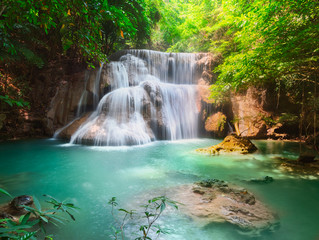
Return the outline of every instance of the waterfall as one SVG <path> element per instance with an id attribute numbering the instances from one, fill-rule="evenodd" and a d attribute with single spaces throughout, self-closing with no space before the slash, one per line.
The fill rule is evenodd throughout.
<path id="1" fill-rule="evenodd" d="M 198 137 L 198 108 L 196 104 L 197 92 L 195 74 L 195 54 L 181 53 L 164 53 L 148 50 L 128 50 L 125 55 L 121 56 L 117 61 L 110 62 L 107 66 L 107 78 L 111 91 L 102 97 L 98 103 L 98 96 L 100 82 L 98 82 L 95 91 L 95 100 L 98 104 L 95 110 L 85 123 L 80 126 L 71 138 L 71 143 L 87 143 L 97 145 L 132 145 L 143 144 L 162 139 L 171 140 L 194 138 Z M 100 79 L 101 71 L 99 69 L 98 78 Z"/>
<path id="2" fill-rule="evenodd" d="M 93 96 L 93 107 L 95 108 L 97 106 L 100 96 L 100 82 L 101 74 L 103 67 L 104 63 L 101 63 L 101 65 L 97 73 L 96 78 L 94 83 Z"/>
<path id="3" fill-rule="evenodd" d="M 90 76 L 88 71 L 85 72 L 84 83 L 84 89 L 81 96 L 79 101 L 77 110 L 76 115 L 77 118 L 81 116 L 81 114 L 85 112 L 86 111 L 86 107 L 88 95 L 88 92 L 86 88 L 88 80 L 89 80 L 89 76 Z"/>

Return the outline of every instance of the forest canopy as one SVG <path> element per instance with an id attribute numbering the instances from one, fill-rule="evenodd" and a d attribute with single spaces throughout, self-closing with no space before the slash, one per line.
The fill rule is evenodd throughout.
<path id="1" fill-rule="evenodd" d="M 107 56 L 116 51 L 125 48 L 139 48 L 149 40 L 152 23 L 152 15 L 154 11 L 150 5 L 145 0 L 89 0 L 85 1 L 79 0 L 5 0 L 0 2 L 0 84 L 0 95 L 2 102 L 20 106 L 26 105 L 22 98 L 26 93 L 26 82 L 30 76 L 30 71 L 35 68 L 41 68 L 53 61 L 58 61 L 62 59 L 75 59 L 75 61 L 85 61 L 92 67 L 98 63 L 107 61 Z"/>
<path id="2" fill-rule="evenodd" d="M 250 86 L 272 86 L 278 95 L 283 94 L 291 96 L 295 104 L 299 104 L 303 116 L 316 112 L 319 104 L 316 91 L 319 72 L 318 62 L 319 54 L 319 2 L 312 0 L 283 0 L 279 1 L 263 0 L 95 0 L 49 0 L 3 0 L 0 4 L 0 76 L 1 80 L 0 97 L 2 101 L 11 105 L 23 106 L 27 104 L 22 100 L 27 88 L 26 83 L 32 69 L 47 66 L 49 62 L 66 58 L 87 62 L 91 67 L 102 61 L 107 61 L 107 57 L 115 51 L 128 48 L 144 48 L 172 52 L 209 52 L 221 59 L 215 71 L 218 77 L 212 86 L 212 97 L 218 99 L 229 91 L 245 89 Z"/>

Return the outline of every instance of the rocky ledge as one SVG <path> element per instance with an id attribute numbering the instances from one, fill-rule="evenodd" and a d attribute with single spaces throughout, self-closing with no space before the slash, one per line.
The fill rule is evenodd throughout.
<path id="1" fill-rule="evenodd" d="M 244 154 L 255 152 L 257 148 L 249 139 L 232 134 L 233 135 L 228 135 L 222 142 L 216 145 L 206 148 L 202 148 L 195 150 L 200 153 L 209 154 L 213 155 L 221 153 L 230 153 L 234 152 Z"/>
<path id="2" fill-rule="evenodd" d="M 284 158 L 279 159 L 280 161 L 279 169 L 285 172 L 287 172 L 293 175 L 303 176 L 307 177 L 312 176 L 316 178 L 319 178 L 319 161 L 315 159 L 315 155 L 303 154 L 301 154 L 299 158 L 297 160 L 293 160 Z"/>
<path id="3" fill-rule="evenodd" d="M 172 199 L 177 199 L 184 204 L 180 207 L 181 211 L 195 220 L 204 224 L 208 224 L 214 222 L 228 222 L 236 225 L 245 230 L 252 231 L 260 231 L 272 229 L 279 225 L 274 213 L 270 210 L 253 195 L 245 189 L 234 185 L 231 185 L 223 181 L 215 179 L 209 179 L 211 180 L 202 181 L 192 185 L 185 185 L 177 188 Z"/>

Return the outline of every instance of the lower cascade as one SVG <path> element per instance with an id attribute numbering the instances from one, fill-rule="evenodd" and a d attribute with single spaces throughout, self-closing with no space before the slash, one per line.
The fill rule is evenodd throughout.
<path id="1" fill-rule="evenodd" d="M 105 65 L 108 82 L 108 91 L 100 100 L 95 110 L 74 133 L 71 137 L 71 143 L 79 143 L 99 145 L 113 145 L 117 146 L 124 145 L 134 145 L 145 144 L 155 140 L 173 140 L 195 138 L 198 136 L 198 121 L 200 108 L 198 103 L 197 82 L 196 71 L 198 71 L 198 67 L 196 67 L 196 54 L 182 53 L 164 53 L 147 50 L 128 50 L 116 60 Z"/>

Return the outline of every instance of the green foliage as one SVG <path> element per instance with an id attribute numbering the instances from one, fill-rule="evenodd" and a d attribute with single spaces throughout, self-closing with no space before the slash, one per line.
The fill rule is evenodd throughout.
<path id="1" fill-rule="evenodd" d="M 16 100 L 11 98 L 7 95 L 3 96 L 0 95 L 0 102 L 3 102 L 7 104 L 11 107 L 15 105 L 18 107 L 28 107 L 29 105 L 30 104 L 22 99 L 20 99 Z"/>
<path id="2" fill-rule="evenodd" d="M 208 51 L 210 45 L 211 23 L 215 17 L 214 12 L 218 5 L 218 2 L 207 0 L 197 1 L 199 0 L 189 0 L 191 1 L 177 0 L 169 1 L 153 0 L 154 3 L 158 9 L 161 17 L 158 23 L 152 33 L 152 46 L 158 49 L 179 52 L 191 52 Z"/>
<path id="3" fill-rule="evenodd" d="M 152 239 L 150 236 L 151 233 L 155 234 L 157 237 L 161 234 L 167 234 L 168 230 L 162 229 L 159 225 L 155 225 L 155 223 L 163 213 L 167 206 L 170 206 L 178 210 L 179 203 L 168 198 L 164 196 L 160 196 L 148 200 L 147 204 L 141 206 L 143 209 L 142 214 L 138 214 L 136 210 L 128 210 L 121 208 L 117 209 L 118 212 L 123 215 L 121 217 L 115 216 L 114 208 L 118 206 L 118 204 L 115 197 L 112 197 L 108 203 L 112 208 L 111 212 L 115 222 L 116 227 L 113 227 L 113 239 L 120 239 L 124 240 L 125 234 L 125 226 L 128 224 L 133 224 L 141 221 L 139 220 L 144 220 L 144 222 L 138 224 L 137 228 L 142 234 L 134 240 L 139 240 Z"/>
<path id="4" fill-rule="evenodd" d="M 217 124 L 219 131 L 224 131 L 225 126 L 226 122 L 226 116 L 224 115 L 222 115 L 218 120 Z"/>
<path id="5" fill-rule="evenodd" d="M 298 123 L 299 119 L 299 117 L 297 115 L 289 113 L 282 113 L 278 120 L 279 123 L 284 123 L 288 125 L 293 125 Z"/>
<path id="6" fill-rule="evenodd" d="M 66 219 L 58 214 L 61 213 L 66 213 L 75 221 L 74 216 L 68 211 L 78 209 L 74 204 L 64 201 L 60 201 L 48 195 L 43 195 L 49 198 L 48 203 L 53 206 L 51 209 L 43 210 L 41 205 L 39 201 L 36 197 L 33 197 L 35 207 L 21 205 L 27 212 L 26 214 L 21 216 L 18 222 L 16 222 L 9 218 L 0 219 L 0 238 L 5 240 L 6 239 L 14 239 L 18 240 L 33 239 L 37 239 L 37 233 L 41 232 L 45 235 L 46 231 L 45 227 L 48 223 L 56 225 L 59 223 L 62 224 L 68 219 Z M 8 192 L 0 188 L 0 193 L 12 197 Z"/>
<path id="7" fill-rule="evenodd" d="M 236 50 L 229 53 L 222 51 L 225 57 L 225 62 L 216 69 L 220 74 L 217 84 L 222 85 L 226 85 L 230 84 L 235 90 L 250 85 L 263 85 L 264 83 L 283 80 L 284 85 L 288 79 L 295 81 L 314 81 L 314 74 L 318 75 L 318 54 L 319 20 L 318 16 L 319 4 L 314 1 L 303 0 L 297 3 L 291 0 L 277 1 L 262 0 L 254 1 L 247 5 L 245 0 L 231 0 L 223 3 L 223 18 L 219 24 L 228 26 L 228 32 L 233 36 L 233 40 L 236 44 Z"/>
<path id="8" fill-rule="evenodd" d="M 90 0 L 86 1 L 80 0 L 52 0 L 48 1 L 36 0 L 2 0 L 0 4 L 0 91 L 1 101 L 11 106 L 15 105 L 19 107 L 26 107 L 26 102 L 21 100 L 27 93 L 19 90 L 20 97 L 17 97 L 15 92 L 10 92 L 6 86 L 1 89 L 2 85 L 8 85 L 12 84 L 19 87 L 21 82 L 30 81 L 33 77 L 34 68 L 42 68 L 50 62 L 66 59 L 72 59 L 78 62 L 86 62 L 88 66 L 94 68 L 98 63 L 107 61 L 107 56 L 118 50 L 129 47 L 142 47 L 149 43 L 150 29 L 153 24 L 152 17 L 156 11 L 154 7 L 147 4 L 149 0 Z"/>
<path id="9" fill-rule="evenodd" d="M 5 190 L 1 188 L 0 189 L 0 193 L 10 197 L 11 198 L 13 197 L 9 194 L 11 193 L 9 193 Z"/>
<path id="10" fill-rule="evenodd" d="M 223 63 L 216 68 L 215 72 L 219 74 L 218 80 L 212 87 L 212 98 L 218 101 L 222 99 L 224 95 L 230 91 L 244 89 L 250 86 L 265 86 L 269 84 L 281 85 L 281 91 L 287 91 L 287 95 L 301 99 L 302 82 L 306 82 L 306 90 L 313 84 L 318 84 L 319 70 L 318 62 L 319 58 L 319 1 L 307 0 L 298 1 L 290 0 L 277 1 L 261 0 L 248 1 L 244 0 L 211 1 L 203 0 L 177 0 L 167 1 L 153 0 L 160 11 L 161 18 L 153 32 L 152 39 L 155 47 L 170 51 L 187 51 L 191 52 L 204 51 L 220 54 L 223 58 Z M 300 101 L 295 98 L 295 102 Z"/>
<path id="11" fill-rule="evenodd" d="M 15 61 L 24 59 L 38 67 L 43 67 L 44 63 L 40 49 L 45 49 L 52 53 L 68 54 L 70 50 L 77 52 L 81 57 L 85 57 L 89 62 L 102 61 L 106 61 L 106 55 L 115 50 L 118 50 L 116 44 L 120 43 L 135 46 L 141 45 L 149 38 L 152 21 L 149 15 L 152 9 L 146 5 L 145 1 L 141 0 L 91 0 L 87 1 L 77 0 L 73 1 L 63 0 L 59 1 L 55 0 L 51 1 L 27 0 L 5 0 L 0 3 L 0 38 L 1 42 L 0 51 L 0 61 L 8 60 Z"/>

